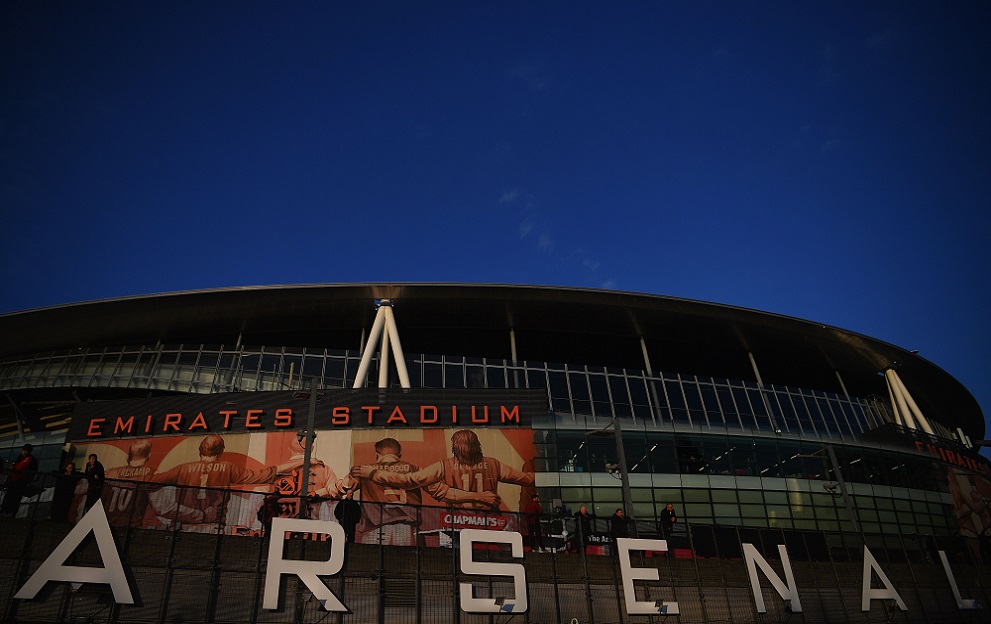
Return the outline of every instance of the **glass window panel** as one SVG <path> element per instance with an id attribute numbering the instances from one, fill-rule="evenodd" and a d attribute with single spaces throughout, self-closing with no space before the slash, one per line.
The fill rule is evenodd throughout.
<path id="1" fill-rule="evenodd" d="M 725 428 L 725 424 L 716 395 L 715 389 L 709 384 L 700 384 L 699 386 L 702 396 L 703 408 L 705 412 L 710 427 Z"/>
<path id="2" fill-rule="evenodd" d="M 324 382 L 326 387 L 345 387 L 346 383 L 345 368 L 345 357 L 334 355 L 326 357 L 324 375 Z"/>
<path id="3" fill-rule="evenodd" d="M 466 370 L 467 382 L 467 388 L 486 388 L 485 370 L 483 366 L 469 365 Z"/>
<path id="4" fill-rule="evenodd" d="M 737 501 L 736 490 L 711 490 L 712 502 L 730 503 L 734 503 Z"/>
<path id="5" fill-rule="evenodd" d="M 834 496 L 828 494 L 812 493 L 813 503 L 817 506 L 833 506 L 837 503 Z"/>
<path id="6" fill-rule="evenodd" d="M 623 500 L 621 488 L 595 488 L 593 491 L 593 495 L 596 503 L 610 502 L 611 503 L 622 503 Z M 615 508 L 611 511 L 614 512 Z"/>
<path id="7" fill-rule="evenodd" d="M 743 427 L 738 413 L 729 387 L 725 386 L 715 386 L 718 401 L 724 415 L 725 424 L 729 428 L 737 429 Z"/>
<path id="8" fill-rule="evenodd" d="M 831 507 L 815 507 L 815 513 L 816 517 L 822 519 L 837 519 L 837 512 L 835 508 Z"/>
<path id="9" fill-rule="evenodd" d="M 568 383 L 564 372 L 560 371 L 549 371 L 548 375 L 550 392 L 554 411 L 562 413 L 572 413 L 568 391 Z"/>
<path id="10" fill-rule="evenodd" d="M 658 443 L 653 443 L 649 448 L 650 457 L 652 464 L 652 472 L 656 473 L 667 474 L 677 473 L 679 470 L 677 456 L 675 450 L 670 444 Z"/>
<path id="11" fill-rule="evenodd" d="M 689 423 L 688 410 L 685 405 L 680 383 L 676 380 L 665 380 L 664 384 L 671 413 L 671 417 L 674 422 L 681 423 Z"/>
<path id="12" fill-rule="evenodd" d="M 627 378 L 633 412 L 635 417 L 641 419 L 651 419 L 650 403 L 647 392 L 647 387 L 642 376 L 631 376 Z"/>
<path id="13" fill-rule="evenodd" d="M 786 506 L 770 505 L 766 505 L 766 512 L 768 517 L 785 518 L 790 518 L 790 507 Z"/>
<path id="14" fill-rule="evenodd" d="M 802 432 L 792 395 L 786 392 L 776 393 L 777 400 L 776 405 L 779 411 L 781 422 L 779 424 L 783 429 L 792 433 L 800 433 Z"/>
<path id="15" fill-rule="evenodd" d="M 625 378 L 618 375 L 609 375 L 607 378 L 614 412 L 617 417 L 631 417 L 633 413 Z"/>
<path id="16" fill-rule="evenodd" d="M 783 505 L 788 503 L 789 492 L 764 491 L 764 499 L 766 503 L 771 504 Z"/>
<path id="17" fill-rule="evenodd" d="M 647 379 L 648 392 L 655 409 L 655 418 L 662 420 L 670 420 L 671 416 L 670 411 L 665 393 L 665 389 L 662 381 L 651 379 Z"/>
<path id="18" fill-rule="evenodd" d="M 423 385 L 426 388 L 443 388 L 443 368 L 440 363 L 429 361 L 425 361 L 422 365 Z"/>
<path id="19" fill-rule="evenodd" d="M 546 369 L 540 368 L 534 368 L 526 367 L 526 387 L 532 389 L 544 389 L 548 388 L 548 382 Z"/>
<path id="20" fill-rule="evenodd" d="M 421 360 L 407 357 L 405 361 L 411 387 L 416 388 L 422 388 L 422 367 Z M 398 375 L 396 378 L 396 383 L 398 383 Z"/>
<path id="21" fill-rule="evenodd" d="M 459 362 L 452 362 L 448 360 L 444 365 L 444 387 L 457 389 L 461 388 L 465 388 L 465 366 Z"/>
<path id="22" fill-rule="evenodd" d="M 739 506 L 741 515 L 749 517 L 766 517 L 765 505 L 761 504 L 742 504 Z"/>
<path id="23" fill-rule="evenodd" d="M 588 377 L 593 405 L 593 409 L 596 416 L 600 417 L 611 418 L 613 414 L 610 403 L 608 385 L 604 374 L 590 371 Z"/>
<path id="24" fill-rule="evenodd" d="M 731 392 L 737 412 L 741 415 L 741 419 L 745 427 L 753 427 L 753 422 L 752 416 L 753 412 L 746 389 L 739 387 L 732 386 Z"/>
<path id="25" fill-rule="evenodd" d="M 687 406 L 691 420 L 696 425 L 705 425 L 707 421 L 705 415 L 698 384 L 691 376 L 682 376 L 682 385 Z"/>
<path id="26" fill-rule="evenodd" d="M 722 516 L 736 517 L 742 515 L 739 506 L 735 504 L 718 503 L 714 503 L 713 506 L 714 513 L 717 517 Z"/>
<path id="27" fill-rule="evenodd" d="M 675 504 L 676 510 L 682 499 L 681 493 L 681 489 L 665 488 L 656 488 L 654 491 L 654 495 L 655 501 L 662 506 L 671 503 Z"/>
<path id="28" fill-rule="evenodd" d="M 757 430 L 772 431 L 771 423 L 767 415 L 767 409 L 764 402 L 764 399 L 758 389 L 748 389 L 747 393 L 749 401 L 754 413 L 754 417 L 757 424 Z"/>
<path id="29" fill-rule="evenodd" d="M 573 409 L 575 414 L 584 414 L 588 415 L 592 414 L 592 410 L 586 374 L 582 371 L 571 371 L 567 374 L 570 385 Z"/>
<path id="30" fill-rule="evenodd" d="M 507 374 L 508 372 L 506 366 L 502 363 L 497 363 L 491 359 L 486 362 L 486 379 L 489 388 L 502 388 L 519 387 L 510 385 Z M 517 378 L 522 380 L 522 375 L 517 374 Z"/>
<path id="31" fill-rule="evenodd" d="M 708 502 L 710 499 L 710 490 L 694 489 L 684 489 L 682 492 L 685 502 Z"/>
<path id="32" fill-rule="evenodd" d="M 872 427 L 863 408 L 863 406 L 843 400 L 839 402 L 850 423 L 856 431 L 864 432 L 872 428 Z"/>
<path id="33" fill-rule="evenodd" d="M 787 493 L 788 502 L 794 506 L 808 506 L 812 504 L 812 499 L 810 494 L 806 492 L 799 492 L 791 491 Z"/>
<path id="34" fill-rule="evenodd" d="M 763 504 L 763 499 L 762 492 L 758 490 L 738 490 L 737 494 L 741 503 L 759 503 Z"/>
<path id="35" fill-rule="evenodd" d="M 708 504 L 698 504 L 686 503 L 684 506 L 686 517 L 697 519 L 706 518 L 711 518 L 712 516 L 711 506 Z"/>

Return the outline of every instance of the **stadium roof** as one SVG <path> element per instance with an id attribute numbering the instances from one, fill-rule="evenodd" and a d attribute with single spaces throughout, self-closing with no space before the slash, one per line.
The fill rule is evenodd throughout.
<path id="1" fill-rule="evenodd" d="M 372 283 L 244 287 L 146 295 L 69 304 L 0 315 L 0 359 L 23 354 L 118 345 L 165 344 L 251 345 L 256 346 L 359 349 L 363 330 L 369 329 L 375 314 L 374 299 L 392 298 L 404 352 L 511 359 L 510 328 L 514 331 L 519 360 L 644 369 L 642 335 L 654 371 L 750 380 L 756 378 L 746 352 L 752 352 L 764 383 L 841 393 L 836 370 L 852 396 L 888 395 L 884 379 L 879 372 L 893 365 L 923 412 L 946 426 L 960 427 L 973 439 L 983 439 L 985 424 L 978 402 L 955 378 L 915 353 L 862 334 L 801 319 L 725 305 L 655 295 L 577 288 L 461 283 Z"/>

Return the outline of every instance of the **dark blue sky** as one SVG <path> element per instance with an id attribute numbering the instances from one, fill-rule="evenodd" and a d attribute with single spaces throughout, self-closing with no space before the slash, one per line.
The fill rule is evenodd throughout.
<path id="1" fill-rule="evenodd" d="M 114 296 L 239 285 L 365 281 L 460 281 L 574 285 L 665 294 L 766 310 L 848 328 L 915 350 L 964 382 L 991 416 L 990 244 L 991 188 L 991 2 L 898 2 L 649 2 L 637 3 L 494 2 L 257 3 L 231 2 L 111 3 L 7 2 L 0 5 L 0 200 L 4 226 L 0 256 L 0 312 Z"/>

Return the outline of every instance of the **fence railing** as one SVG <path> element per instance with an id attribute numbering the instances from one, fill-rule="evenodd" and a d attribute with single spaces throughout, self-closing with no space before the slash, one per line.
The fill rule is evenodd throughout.
<path id="1" fill-rule="evenodd" d="M 526 533 L 526 520 L 511 512 L 362 503 L 355 544 L 342 545 L 321 530 L 289 532 L 279 536 L 281 550 L 271 551 L 274 535 L 266 535 L 265 498 L 283 515 L 335 523 L 336 500 L 308 500 L 268 493 L 107 481 L 99 499 L 134 596 L 134 604 L 118 604 L 108 584 L 51 582 L 32 600 L 14 598 L 86 512 L 86 487 L 44 474 L 33 484 L 44 491 L 23 500 L 16 517 L 0 519 L 0 613 L 3 622 L 227 622 L 454 623 L 497 622 L 663 622 L 666 616 L 631 615 L 622 562 L 606 519 L 592 517 L 587 535 L 580 535 L 573 517 L 543 516 L 541 548 L 527 535 L 522 558 L 501 546 L 477 547 L 469 553 L 473 561 L 522 565 L 529 607 L 525 613 L 488 615 L 465 612 L 462 607 L 461 583 L 471 583 L 472 596 L 506 602 L 518 599 L 512 576 L 468 574 L 463 567 L 461 532 L 467 528 Z M 977 539 L 803 531 L 704 525 L 677 525 L 667 538 L 668 550 L 633 550 L 629 565 L 646 573 L 633 583 L 633 601 L 678 606 L 680 622 L 987 622 L 991 600 L 991 566 Z M 266 608 L 262 597 L 276 551 L 279 561 L 329 561 L 337 548 L 345 553 L 340 571 L 320 579 L 347 608 L 348 613 L 327 612 L 304 581 L 289 573 L 282 577 L 277 608 Z M 802 611 L 780 596 L 765 571 L 756 573 L 765 611 L 759 612 L 743 544 L 751 544 L 782 582 L 790 583 L 778 546 L 784 546 Z M 81 542 L 64 566 L 103 567 L 109 565 L 99 543 L 91 538 Z M 869 578 L 868 591 L 895 591 L 907 610 L 902 610 L 893 598 L 871 599 L 863 611 L 865 568 Z M 657 539 L 655 519 L 638 519 L 638 537 Z M 954 589 L 962 600 L 975 600 L 980 609 L 960 608 Z"/>

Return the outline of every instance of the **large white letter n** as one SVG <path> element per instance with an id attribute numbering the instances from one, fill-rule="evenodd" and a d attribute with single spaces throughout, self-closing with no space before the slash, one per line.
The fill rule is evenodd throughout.
<path id="1" fill-rule="evenodd" d="M 63 581 L 73 583 L 92 583 L 109 584 L 112 589 L 115 602 L 119 604 L 133 604 L 134 602 L 102 502 L 93 506 L 73 528 L 14 597 L 18 599 L 33 599 L 48 581 Z M 105 567 L 84 567 L 63 564 L 90 532 L 92 532 Z"/>

